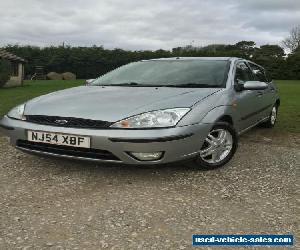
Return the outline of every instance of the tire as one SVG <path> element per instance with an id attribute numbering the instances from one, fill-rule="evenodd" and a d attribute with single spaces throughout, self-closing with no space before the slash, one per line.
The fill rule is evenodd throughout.
<path id="1" fill-rule="evenodd" d="M 268 128 L 272 128 L 274 127 L 277 120 L 278 109 L 278 105 L 275 105 L 273 106 L 268 119 L 267 121 L 260 124 L 263 127 Z"/>
<path id="2" fill-rule="evenodd" d="M 203 170 L 213 170 L 219 168 L 223 166 L 231 160 L 237 149 L 238 145 L 238 137 L 236 132 L 234 128 L 228 123 L 222 122 L 217 122 L 213 127 L 205 140 L 197 157 L 191 161 L 186 165 L 193 167 Z M 207 154 L 212 151 L 212 150 L 208 151 L 210 147 L 214 148 L 213 153 L 211 154 Z M 221 132 L 222 134 L 224 130 L 227 135 L 222 137 Z M 213 140 L 212 137 L 213 136 L 215 140 L 219 140 L 218 142 Z M 213 147 L 211 143 L 214 143 Z M 222 149 L 224 151 L 222 154 Z"/>

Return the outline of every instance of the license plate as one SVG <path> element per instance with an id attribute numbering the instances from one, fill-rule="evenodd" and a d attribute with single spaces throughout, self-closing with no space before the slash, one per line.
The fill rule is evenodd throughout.
<path id="1" fill-rule="evenodd" d="M 90 148 L 90 137 L 81 136 L 77 136 L 68 134 L 58 133 L 47 132 L 37 131 L 28 131 L 27 133 L 28 141 L 44 143 L 51 144 L 68 146 L 86 148 Z"/>

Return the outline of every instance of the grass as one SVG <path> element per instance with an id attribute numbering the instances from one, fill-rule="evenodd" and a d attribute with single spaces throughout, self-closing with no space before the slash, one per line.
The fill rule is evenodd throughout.
<path id="1" fill-rule="evenodd" d="M 293 132 L 300 133 L 300 80 L 276 80 L 275 82 L 279 89 L 279 93 L 281 101 L 279 112 L 278 121 L 276 125 L 276 130 L 285 130 L 289 132 Z"/>
<path id="2" fill-rule="evenodd" d="M 30 99 L 34 97 L 49 93 L 55 91 L 59 90 L 73 87 L 83 85 L 84 80 L 74 80 L 70 81 L 60 80 L 53 80 L 41 81 L 35 80 L 37 81 L 26 81 L 22 87 L 4 88 L 0 89 L 0 117 L 7 113 L 10 109 L 19 104 L 21 104 Z"/>
<path id="3" fill-rule="evenodd" d="M 20 87 L 10 88 L 4 89 L 0 89 L 0 117 L 7 113 L 11 108 L 28 100 L 34 97 L 55 91 L 63 89 L 82 85 L 85 80 L 65 81 L 52 81 L 25 81 L 24 86 Z M 275 129 L 278 131 L 284 131 L 300 133 L 300 80 L 277 80 L 276 83 L 279 89 L 281 100 L 280 112 L 279 115 L 278 122 Z"/>

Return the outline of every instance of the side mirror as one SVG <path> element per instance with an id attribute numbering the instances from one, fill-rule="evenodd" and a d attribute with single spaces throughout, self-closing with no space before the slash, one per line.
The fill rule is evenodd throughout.
<path id="1" fill-rule="evenodd" d="M 268 84 L 264 82 L 256 81 L 248 81 L 243 84 L 243 89 L 246 90 L 264 90 L 268 88 Z"/>
<path id="2" fill-rule="evenodd" d="M 85 85 L 89 85 L 96 79 L 88 79 L 86 80 L 85 81 Z"/>

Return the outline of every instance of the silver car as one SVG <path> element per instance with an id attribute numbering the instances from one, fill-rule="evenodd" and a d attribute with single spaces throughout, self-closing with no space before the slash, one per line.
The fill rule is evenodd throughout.
<path id="1" fill-rule="evenodd" d="M 92 81 L 85 86 L 59 91 L 35 98 L 11 110 L 0 122 L 2 129 L 10 138 L 12 145 L 25 152 L 95 161 L 128 164 L 159 164 L 186 161 L 191 165 L 204 169 L 213 169 L 224 165 L 233 157 L 238 145 L 238 136 L 257 124 L 262 124 L 266 127 L 274 127 L 280 102 L 276 87 L 268 77 L 262 67 L 250 61 L 238 58 L 223 58 L 219 57 L 203 58 L 181 57 L 147 60 L 131 63 L 116 69 Z"/>

